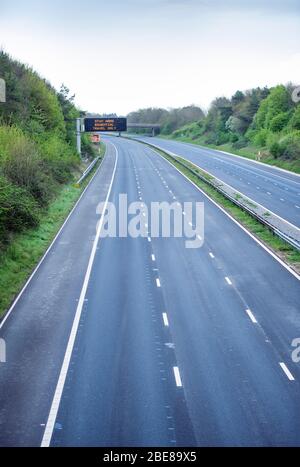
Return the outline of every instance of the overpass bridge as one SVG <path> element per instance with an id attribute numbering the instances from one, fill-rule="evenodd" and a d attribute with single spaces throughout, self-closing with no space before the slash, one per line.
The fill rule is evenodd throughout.
<path id="1" fill-rule="evenodd" d="M 159 124 L 145 123 L 132 123 L 127 121 L 127 128 L 138 129 L 150 129 L 152 133 L 152 136 L 155 136 L 155 130 L 160 130 L 161 126 Z"/>

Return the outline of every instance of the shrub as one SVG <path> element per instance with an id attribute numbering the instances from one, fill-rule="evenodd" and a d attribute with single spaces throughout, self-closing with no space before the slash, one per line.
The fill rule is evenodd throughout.
<path id="1" fill-rule="evenodd" d="M 205 143 L 209 145 L 210 144 L 214 145 L 215 143 L 216 145 L 216 139 L 214 134 L 210 133 L 208 133 L 207 137 L 205 139 Z"/>
<path id="2" fill-rule="evenodd" d="M 88 134 L 84 133 L 83 132 L 81 140 L 82 150 L 82 154 L 86 157 L 93 158 L 96 156 L 97 152 L 93 145 L 92 145 Z"/>
<path id="3" fill-rule="evenodd" d="M 284 150 L 283 148 L 278 141 L 274 141 L 270 146 L 269 148 L 271 155 L 275 158 L 277 158 L 283 155 Z"/>
<path id="4" fill-rule="evenodd" d="M 280 140 L 280 144 L 282 148 L 282 154 L 284 158 L 289 159 L 300 159 L 300 131 L 295 131 L 292 133 L 290 133 L 285 136 Z"/>
<path id="5" fill-rule="evenodd" d="M 217 135 L 217 143 L 215 144 L 220 145 L 225 144 L 230 141 L 230 136 L 229 134 L 225 132 L 222 132 Z"/>
<path id="6" fill-rule="evenodd" d="M 272 119 L 270 123 L 269 127 L 272 132 L 279 132 L 287 125 L 289 118 L 289 113 L 287 112 L 282 112 L 280 113 L 274 117 Z"/>
<path id="7" fill-rule="evenodd" d="M 291 98 L 290 93 L 286 87 L 282 85 L 280 85 L 273 88 L 270 92 L 268 96 L 262 101 L 255 117 L 255 124 L 257 129 L 264 128 L 271 128 L 271 123 L 274 118 L 281 114 L 289 111 L 292 106 L 292 102 Z"/>
<path id="8" fill-rule="evenodd" d="M 74 152 L 69 144 L 64 141 L 55 134 L 46 134 L 40 141 L 38 145 L 44 162 L 44 166 L 46 167 L 49 174 L 59 183 L 66 183 L 72 177 L 72 168 L 75 168 L 78 163 L 79 158 Z"/>
<path id="9" fill-rule="evenodd" d="M 62 111 L 56 93 L 45 82 L 32 71 L 29 70 L 21 79 L 21 85 L 24 89 L 24 93 L 28 95 L 28 100 L 31 118 L 33 120 L 38 122 L 47 130 L 54 130 L 59 131 L 63 136 L 65 133 L 65 125 Z"/>
<path id="10" fill-rule="evenodd" d="M 248 142 L 246 139 L 247 138 L 241 138 L 239 139 L 235 142 L 232 144 L 233 148 L 238 149 L 240 149 L 247 146 Z"/>
<path id="11" fill-rule="evenodd" d="M 36 203 L 32 196 L 29 195 L 25 189 L 15 186 L 1 174 L 0 176 L 0 230 L 2 241 L 6 239 L 8 232 L 20 231 L 28 227 L 33 227 L 38 225 L 38 208 Z"/>
<path id="12" fill-rule="evenodd" d="M 292 116 L 289 123 L 290 128 L 298 130 L 300 130 L 300 105 L 299 103 L 296 107 Z"/>
<path id="13" fill-rule="evenodd" d="M 54 187 L 53 182 L 47 173 L 43 165 L 35 144 L 29 140 L 22 134 L 18 134 L 14 131 L 10 134 L 10 127 L 6 128 L 7 136 L 6 155 L 2 163 L 2 172 L 10 181 L 16 185 L 25 189 L 37 200 L 40 205 L 46 205 L 52 196 Z"/>
<path id="14" fill-rule="evenodd" d="M 258 131 L 257 131 L 252 134 L 253 143 L 257 146 L 265 146 L 269 135 L 269 131 L 266 129 L 262 129 Z"/>

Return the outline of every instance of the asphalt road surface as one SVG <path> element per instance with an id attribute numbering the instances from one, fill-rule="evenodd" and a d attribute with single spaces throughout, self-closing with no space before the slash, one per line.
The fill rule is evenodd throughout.
<path id="1" fill-rule="evenodd" d="M 43 261 L 1 328 L 0 335 L 7 343 L 7 362 L 0 364 L 0 446 L 36 446 L 41 445 L 64 446 L 300 446 L 300 364 L 292 360 L 292 340 L 300 336 L 300 294 L 299 279 L 166 161 L 151 149 L 134 141 L 106 137 L 107 147 L 106 158 Z M 186 249 L 185 238 L 117 237 L 96 239 L 97 205 L 107 199 L 117 205 L 119 193 L 126 193 L 129 201 L 142 201 L 147 207 L 151 201 L 178 202 L 203 201 L 205 209 L 205 238 L 202 248 Z"/>
<path id="2" fill-rule="evenodd" d="M 173 152 L 183 157 L 209 172 L 234 188 L 289 222 L 300 228 L 300 176 L 280 170 L 265 164 L 259 164 L 246 158 L 237 157 L 233 155 L 187 143 L 165 140 L 161 138 L 141 137 L 144 141 L 156 144 L 162 148 Z"/>

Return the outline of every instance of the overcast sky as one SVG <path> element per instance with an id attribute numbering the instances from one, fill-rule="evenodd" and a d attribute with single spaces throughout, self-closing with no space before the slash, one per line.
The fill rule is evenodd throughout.
<path id="1" fill-rule="evenodd" d="M 82 109 L 100 113 L 111 112 L 124 115 L 133 110 L 145 107 L 175 107 L 194 104 L 207 108 L 214 97 L 223 95 L 230 96 L 238 89 L 244 90 L 253 87 L 289 82 L 300 83 L 300 0 L 114 0 L 50 0 L 0 0 L 0 46 L 14 57 L 30 65 L 46 78 L 58 89 L 63 82 L 76 94 L 76 102 Z"/>

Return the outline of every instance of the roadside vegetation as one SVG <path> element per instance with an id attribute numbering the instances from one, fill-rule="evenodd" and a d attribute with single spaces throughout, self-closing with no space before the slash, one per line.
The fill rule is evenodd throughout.
<path id="1" fill-rule="evenodd" d="M 284 261 L 288 264 L 296 271 L 300 274 L 300 252 L 275 235 L 266 227 L 241 208 L 237 206 L 231 201 L 219 192 L 209 184 L 199 178 L 192 172 L 196 168 L 190 163 L 191 169 L 183 167 L 180 163 L 180 157 L 172 157 L 163 151 L 156 149 L 154 150 L 166 159 L 200 188 L 204 192 L 208 195 L 244 226 L 249 231 L 273 251 Z M 208 175 L 199 169 L 197 169 L 204 177 Z M 184 164 L 189 165 L 185 159 Z"/>
<path id="2" fill-rule="evenodd" d="M 91 172 L 79 188 L 73 183 L 64 184 L 55 198 L 50 204 L 48 209 L 39 214 L 38 224 L 19 233 L 15 233 L 9 244 L 6 248 L 0 251 L 0 318 L 5 312 L 40 259 L 48 247 L 89 181 L 100 164 L 98 162 Z M 105 151 L 105 146 L 102 142 L 100 145 L 100 162 L 102 161 Z"/>
<path id="3" fill-rule="evenodd" d="M 74 106 L 74 98 L 63 84 L 59 92 L 30 68 L 14 60 L 4 52 L 0 50 L 0 76 L 6 81 L 7 103 L 0 103 L 0 316 L 49 243 L 80 193 L 72 184 L 80 175 L 85 166 L 81 161 L 76 151 L 75 119 L 84 114 Z M 92 159 L 97 153 L 88 136 L 84 134 L 82 144 L 84 157 Z"/>
<path id="4" fill-rule="evenodd" d="M 161 135 L 165 137 L 227 151 L 246 157 L 259 160 L 263 162 L 300 173 L 300 103 L 295 103 L 292 98 L 292 93 L 295 88 L 291 85 L 279 85 L 270 89 L 266 88 L 256 88 L 244 92 L 238 91 L 229 99 L 222 97 L 215 98 L 206 114 L 202 113 L 199 118 L 195 118 L 181 125 L 179 119 L 170 126 L 162 124 Z M 162 123 L 160 118 L 155 119 L 156 115 L 155 110 L 163 114 L 163 109 L 144 109 L 137 113 L 146 121 L 147 114 L 153 123 Z M 179 108 L 167 112 L 175 118 L 181 113 Z"/>
<path id="5" fill-rule="evenodd" d="M 161 108 L 153 108 L 141 109 L 135 112 L 130 112 L 127 116 L 128 123 L 155 123 L 161 125 L 161 134 L 165 135 L 169 135 L 179 128 L 189 123 L 203 119 L 205 116 L 201 108 L 192 105 L 187 107 L 166 110 Z M 143 133 L 144 129 L 133 129 L 134 133 Z"/>
<path id="6" fill-rule="evenodd" d="M 231 99 L 219 98 L 214 101 L 205 118 L 191 125 L 187 125 L 173 133 L 172 137 L 182 140 L 210 146 L 262 161 L 300 173 L 300 105 L 293 102 L 292 97 L 293 87 L 280 85 L 270 89 L 255 89 L 245 92 L 237 91 Z"/>

